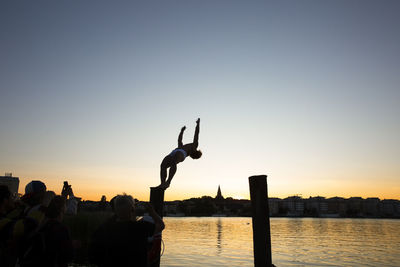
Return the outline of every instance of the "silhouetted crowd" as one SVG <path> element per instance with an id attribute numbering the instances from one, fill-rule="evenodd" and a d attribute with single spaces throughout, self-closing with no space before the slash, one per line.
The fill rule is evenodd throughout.
<path id="1" fill-rule="evenodd" d="M 47 191 L 44 183 L 40 181 L 32 181 L 26 185 L 24 196 L 20 198 L 15 194 L 11 193 L 8 187 L 0 184 L 0 267 L 26 267 L 41 266 L 48 267 L 52 266 L 65 267 L 74 260 L 74 253 L 80 242 L 72 239 L 68 228 L 63 222 L 64 214 L 76 215 L 78 202 L 73 193 L 72 187 L 65 182 L 60 196 L 51 191 Z M 161 233 L 165 226 L 162 220 L 154 210 L 150 204 L 144 203 L 149 216 L 144 216 L 141 220 L 137 220 L 135 209 L 135 200 L 130 196 L 125 194 L 114 197 L 110 202 L 114 215 L 98 228 L 93 235 L 89 250 L 89 260 L 100 267 L 119 266 L 132 266 L 148 267 L 152 261 L 159 260 L 161 245 Z"/>

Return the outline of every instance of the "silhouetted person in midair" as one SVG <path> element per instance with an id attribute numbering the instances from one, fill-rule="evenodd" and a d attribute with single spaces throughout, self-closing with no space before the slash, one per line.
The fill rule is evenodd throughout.
<path id="1" fill-rule="evenodd" d="M 202 152 L 198 149 L 197 151 L 200 126 L 200 117 L 196 122 L 196 127 L 193 142 L 194 143 L 190 143 L 183 145 L 182 140 L 183 136 L 186 126 L 182 127 L 178 139 L 178 147 L 171 152 L 171 153 L 164 158 L 161 164 L 160 169 L 161 167 L 160 173 L 161 183 L 159 187 L 164 189 L 168 188 L 174 175 L 175 175 L 177 168 L 177 164 L 185 160 L 186 157 L 189 156 L 193 159 L 198 159 L 202 156 Z M 168 180 L 167 177 L 167 170 L 169 167 Z"/>

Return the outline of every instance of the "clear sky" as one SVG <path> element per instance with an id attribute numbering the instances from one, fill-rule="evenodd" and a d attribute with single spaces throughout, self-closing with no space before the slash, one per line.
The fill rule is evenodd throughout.
<path id="1" fill-rule="evenodd" d="M 200 149 L 204 152 L 200 160 L 187 159 L 178 166 L 178 171 L 166 193 L 166 200 L 182 199 L 215 194 L 220 184 L 224 196 L 248 198 L 248 177 L 257 174 L 268 174 L 269 196 L 282 197 L 295 194 L 326 196 L 400 198 L 400 1 L 232 1 L 84 1 L 0 1 L 0 172 L 11 172 L 21 180 L 20 192 L 32 178 L 44 181 L 48 188 L 59 193 L 64 180 L 68 180 L 78 196 L 98 201 L 103 194 L 109 198 L 118 193 L 126 192 L 142 200 L 149 199 L 149 187 L 159 185 L 159 166 L 163 157 L 176 147 L 179 130 L 184 125 L 188 126 L 183 142 L 192 141 L 196 118 L 201 117 Z"/>

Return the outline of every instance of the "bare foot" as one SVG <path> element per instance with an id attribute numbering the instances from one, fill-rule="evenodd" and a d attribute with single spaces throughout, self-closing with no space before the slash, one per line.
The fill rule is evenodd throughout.
<path id="1" fill-rule="evenodd" d="M 165 190 L 168 188 L 170 184 L 165 182 L 163 183 L 161 183 L 158 187 Z"/>

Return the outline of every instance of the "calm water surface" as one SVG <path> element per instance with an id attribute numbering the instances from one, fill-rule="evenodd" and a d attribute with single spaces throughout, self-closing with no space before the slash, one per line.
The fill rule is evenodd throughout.
<path id="1" fill-rule="evenodd" d="M 395 266 L 400 266 L 400 220 L 360 219 L 330 219 L 308 218 L 271 218 L 271 235 L 273 263 L 278 267 L 287 266 Z M 187 217 L 183 218 L 165 218 L 166 228 L 163 233 L 165 248 L 164 254 L 161 260 L 161 266 L 167 267 L 180 266 L 253 266 L 252 233 L 251 218 L 207 218 Z"/>

